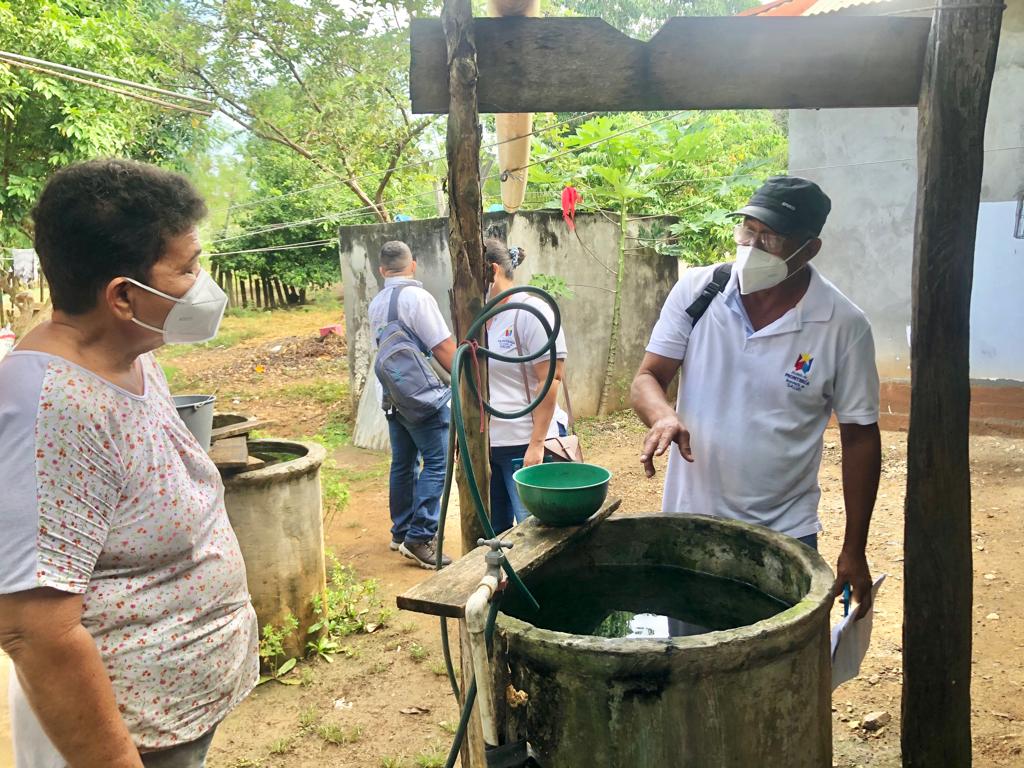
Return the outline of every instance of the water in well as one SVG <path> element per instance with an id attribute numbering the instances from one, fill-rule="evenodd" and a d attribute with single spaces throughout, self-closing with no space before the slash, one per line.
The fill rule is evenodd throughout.
<path id="1" fill-rule="evenodd" d="M 538 575 L 527 583 L 542 608 L 534 613 L 516 596 L 510 595 L 503 606 L 505 612 L 541 628 L 570 633 L 615 638 L 624 637 L 666 639 L 740 627 L 758 622 L 789 608 L 789 604 L 742 582 L 668 565 L 625 566 L 605 565 Z"/>

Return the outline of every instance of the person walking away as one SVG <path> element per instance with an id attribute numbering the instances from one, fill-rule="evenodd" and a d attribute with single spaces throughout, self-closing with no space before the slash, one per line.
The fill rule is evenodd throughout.
<path id="1" fill-rule="evenodd" d="M 649 428 L 639 457 L 649 478 L 655 474 L 653 459 L 675 445 L 670 453 L 664 487 L 663 512 L 708 514 L 762 525 L 816 547 L 820 526 L 818 477 L 825 429 L 833 413 L 839 423 L 846 518 L 845 536 L 837 564 L 837 594 L 849 583 L 862 617 L 871 605 L 871 577 L 866 555 L 868 532 L 880 476 L 879 381 L 870 325 L 866 315 L 810 264 L 822 247 L 820 235 L 832 203 L 816 183 L 797 177 L 770 177 L 735 215 L 741 218 L 734 231 L 737 257 L 734 264 L 688 269 L 667 298 L 630 391 L 634 409 Z M 681 376 L 675 408 L 666 400 L 668 385 L 681 368 Z"/>
<path id="2" fill-rule="evenodd" d="M 375 366 L 375 382 L 381 407 L 386 411 L 392 456 L 389 480 L 389 507 L 392 524 L 390 548 L 424 568 L 436 568 L 436 538 L 446 468 L 450 418 L 450 391 L 430 370 L 425 357 L 431 355 L 446 371 L 450 371 L 456 345 L 435 299 L 416 278 L 417 263 L 408 245 L 400 241 L 389 241 L 380 250 L 380 272 L 385 285 L 369 304 L 368 313 L 375 350 L 379 350 Z M 445 555 L 441 565 L 447 565 L 452 561 Z"/>
<path id="3" fill-rule="evenodd" d="M 207 212 L 201 197 L 184 177 L 148 165 L 112 158 L 68 166 L 49 179 L 34 210 L 35 244 L 52 295 L 53 319 L 34 328 L 0 363 L 0 561 L 0 645 L 13 661 L 10 696 L 17 768 L 201 768 L 217 725 L 246 697 L 258 680 L 257 624 L 247 587 L 245 565 L 225 509 L 223 483 L 215 465 L 178 416 L 163 371 L 151 353 L 165 343 L 200 342 L 214 338 L 228 299 L 201 266 L 197 224 Z"/>
<path id="4" fill-rule="evenodd" d="M 547 438 L 567 435 L 568 415 L 557 403 L 559 387 L 564 380 L 567 349 L 563 325 L 559 330 L 556 342 L 557 361 L 552 385 L 544 399 L 533 412 L 512 420 L 490 418 L 490 493 L 492 526 L 497 534 L 524 520 L 529 514 L 519 496 L 513 477 L 515 470 L 544 462 L 544 443 Z M 510 412 L 522 409 L 537 397 L 548 374 L 551 358 L 544 356 L 528 364 L 509 363 L 494 359 L 487 361 L 491 404 L 497 409 Z M 539 320 L 529 311 L 507 310 L 496 315 L 489 321 L 487 329 L 488 348 L 507 355 L 527 356 L 536 352 L 548 342 L 548 336 Z M 525 261 L 526 253 L 522 248 L 508 248 L 498 239 L 490 238 L 485 241 L 485 261 L 492 272 L 491 295 L 497 295 L 515 286 L 515 270 Z M 523 293 L 510 296 L 505 302 L 524 303 L 537 308 L 553 326 L 554 316 L 550 306 L 538 296 Z"/>

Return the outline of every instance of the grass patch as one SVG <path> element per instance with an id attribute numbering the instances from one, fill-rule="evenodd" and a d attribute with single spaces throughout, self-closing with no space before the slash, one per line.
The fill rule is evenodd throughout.
<path id="1" fill-rule="evenodd" d="M 457 723 L 452 721 L 442 721 L 437 724 L 441 730 L 447 734 L 452 735 L 456 734 L 457 728 Z"/>
<path id="2" fill-rule="evenodd" d="M 322 430 L 311 438 L 320 443 L 330 451 L 351 443 L 351 423 L 347 414 L 336 413 L 329 415 Z"/>
<path id="3" fill-rule="evenodd" d="M 420 663 L 424 661 L 429 655 L 429 651 L 417 642 L 411 642 L 409 649 L 409 655 L 413 662 Z"/>
<path id="4" fill-rule="evenodd" d="M 300 712 L 299 721 L 299 725 L 302 730 L 309 730 L 315 727 L 318 723 L 321 717 L 315 707 L 311 706 Z"/>
<path id="5" fill-rule="evenodd" d="M 323 741 L 335 745 L 341 745 L 354 743 L 362 739 L 363 731 L 361 725 L 348 729 L 344 729 L 339 726 L 332 724 L 328 724 L 317 727 L 317 733 Z"/>
<path id="6" fill-rule="evenodd" d="M 447 677 L 447 668 L 443 661 L 435 661 L 430 664 L 429 669 L 430 672 L 439 677 Z"/>
<path id="7" fill-rule="evenodd" d="M 285 397 L 317 402 L 326 405 L 334 405 L 341 402 L 347 402 L 349 395 L 347 382 L 338 382 L 330 380 L 323 380 L 314 383 L 296 384 L 285 387 L 280 390 L 280 394 Z"/>
<path id="8" fill-rule="evenodd" d="M 289 737 L 276 740 L 270 747 L 270 753 L 274 755 L 281 755 L 290 753 L 293 749 L 295 740 L 294 737 Z"/>
<path id="9" fill-rule="evenodd" d="M 406 764 L 402 758 L 394 757 L 382 757 L 380 763 L 380 768 L 403 768 Z"/>
<path id="10" fill-rule="evenodd" d="M 415 764 L 416 768 L 444 768 L 447 755 L 437 744 L 421 751 L 415 758 Z"/>

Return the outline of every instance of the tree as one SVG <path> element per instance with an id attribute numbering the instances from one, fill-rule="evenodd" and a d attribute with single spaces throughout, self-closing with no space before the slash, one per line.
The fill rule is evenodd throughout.
<path id="1" fill-rule="evenodd" d="M 184 0 L 178 17 L 168 22 L 187 33 L 177 35 L 174 51 L 180 63 L 217 102 L 222 113 L 257 137 L 289 149 L 315 169 L 321 180 L 332 180 L 349 193 L 348 207 L 365 207 L 380 222 L 393 217 L 386 195 L 400 196 L 410 191 L 410 179 L 418 174 L 389 169 L 420 159 L 424 155 L 420 143 L 436 121 L 431 117 L 413 118 L 407 98 L 408 17 L 425 9 L 427 0 L 386 1 L 352 0 L 340 5 L 329 0 L 230 0 L 224 3 Z"/>
<path id="2" fill-rule="evenodd" d="M 712 112 L 662 116 L 627 113 L 600 116 L 556 132 L 535 135 L 533 154 L 540 166 L 531 169 L 531 183 L 535 185 L 534 200 L 557 206 L 561 191 L 568 184 L 582 189 L 585 209 L 597 209 L 616 218 L 621 236 L 618 244 L 611 338 L 599 411 L 605 411 L 615 365 L 621 314 L 621 288 L 629 254 L 647 248 L 672 253 L 691 263 L 704 264 L 720 261 L 733 248 L 731 212 L 742 205 L 762 178 L 784 168 L 786 141 L 780 127 L 768 112 Z M 630 223 L 660 216 L 677 217 L 675 224 L 647 223 L 637 236 L 630 233 Z"/>
<path id="3" fill-rule="evenodd" d="M 80 160 L 102 156 L 121 156 L 178 168 L 186 152 L 204 141 L 203 119 L 0 62 L 0 245 L 27 246 L 31 241 L 30 211 L 47 177 L 59 168 Z M 159 7 L 141 0 L 19 0 L 15 2 L 0 0 L 0 49 L 180 91 L 181 76 L 154 52 L 157 48 L 153 23 Z"/>
<path id="4" fill-rule="evenodd" d="M 661 27 L 666 19 L 676 16 L 733 16 L 744 10 L 758 5 L 757 0 L 553 0 L 549 15 L 571 15 L 599 17 L 624 32 L 640 39 L 648 39 Z"/>

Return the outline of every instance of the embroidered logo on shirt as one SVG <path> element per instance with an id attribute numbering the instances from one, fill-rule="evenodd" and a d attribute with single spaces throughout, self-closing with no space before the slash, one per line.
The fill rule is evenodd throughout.
<path id="1" fill-rule="evenodd" d="M 515 346 L 514 333 L 514 329 L 511 325 L 503 331 L 498 339 L 498 346 L 501 350 L 506 351 L 510 350 Z"/>
<path id="2" fill-rule="evenodd" d="M 792 370 L 785 374 L 785 380 L 788 387 L 797 391 L 801 391 L 810 384 L 809 373 L 811 369 L 814 359 L 809 353 L 803 353 L 798 356 Z"/>

